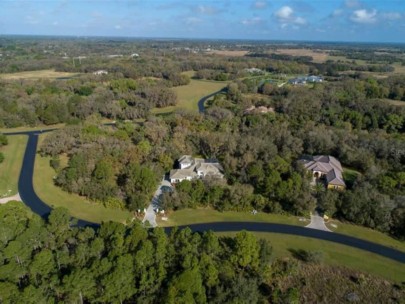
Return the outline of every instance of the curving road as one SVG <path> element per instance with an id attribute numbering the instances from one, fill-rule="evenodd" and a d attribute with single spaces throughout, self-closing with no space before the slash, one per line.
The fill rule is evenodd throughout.
<path id="1" fill-rule="evenodd" d="M 227 88 L 225 87 L 220 90 L 208 95 L 201 98 L 198 102 L 198 108 L 200 113 L 204 113 L 205 111 L 205 107 L 204 105 L 206 100 L 220 93 L 226 92 L 227 90 Z"/>
<path id="2" fill-rule="evenodd" d="M 204 223 L 177 227 L 181 229 L 188 227 L 193 231 L 199 232 L 210 230 L 217 232 L 239 231 L 246 230 L 260 232 L 270 232 L 314 238 L 322 240 L 329 241 L 364 250 L 405 264 L 405 252 L 350 236 L 346 235 L 297 226 L 270 223 L 250 222 L 218 222 L 214 223 Z M 4 133 L 7 135 L 28 135 L 28 141 L 24 157 L 18 184 L 19 193 L 24 203 L 32 209 L 32 211 L 44 218 L 48 216 L 52 208 L 40 199 L 35 192 L 33 185 L 34 166 L 38 142 L 38 135 L 44 132 L 49 132 L 54 130 L 47 130 L 45 131 L 33 131 L 9 133 Z M 76 224 L 81 227 L 90 226 L 95 228 L 99 227 L 99 224 L 79 219 Z M 224 90 L 222 90 L 202 98 L 198 103 L 203 105 L 205 100 Z M 165 228 L 168 233 L 173 228 Z"/>

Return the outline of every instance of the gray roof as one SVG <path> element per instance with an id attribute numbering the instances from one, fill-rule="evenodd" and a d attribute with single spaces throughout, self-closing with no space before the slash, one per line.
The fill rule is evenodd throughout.
<path id="1" fill-rule="evenodd" d="M 193 161 L 193 157 L 190 155 L 183 155 L 182 157 L 178 159 L 178 162 L 181 163 L 192 163 Z"/>
<path id="2" fill-rule="evenodd" d="M 185 179 L 188 177 L 194 178 L 198 175 L 191 169 L 175 169 L 170 171 L 170 179 Z"/>
<path id="3" fill-rule="evenodd" d="M 326 155 L 318 155 L 312 157 L 309 159 L 305 159 L 301 160 L 301 161 L 306 169 L 312 171 L 317 171 L 321 172 L 326 175 L 326 180 L 328 184 L 339 185 L 346 186 L 342 174 L 343 170 L 341 165 L 339 161 L 335 157 Z"/>

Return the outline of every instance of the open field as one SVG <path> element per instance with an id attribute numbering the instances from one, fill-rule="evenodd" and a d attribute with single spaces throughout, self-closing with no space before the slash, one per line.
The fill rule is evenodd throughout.
<path id="1" fill-rule="evenodd" d="M 77 73 L 61 72 L 57 72 L 54 70 L 39 70 L 37 71 L 29 71 L 14 73 L 8 73 L 0 74 L 0 79 L 9 80 L 16 80 L 25 79 L 29 80 L 44 79 L 48 79 L 69 78 L 74 77 L 80 75 Z"/>
<path id="2" fill-rule="evenodd" d="M 405 268 L 403 264 L 359 249 L 355 249 L 347 246 L 325 241 L 298 236 L 292 236 L 274 233 L 263 233 L 255 232 L 255 236 L 269 240 L 273 248 L 273 256 L 280 257 L 292 256 L 290 250 L 293 249 L 298 250 L 300 249 L 312 251 L 320 251 L 323 253 L 324 263 L 331 265 L 338 265 L 369 273 L 392 281 L 400 282 L 405 281 Z M 219 233 L 219 235 L 233 236 L 237 233 L 232 232 L 227 233 Z"/>
<path id="3" fill-rule="evenodd" d="M 176 109 L 184 109 L 197 112 L 198 110 L 198 101 L 203 97 L 221 89 L 227 85 L 227 82 L 221 82 L 201 80 L 194 80 L 192 79 L 188 85 L 173 88 L 171 89 L 177 93 L 178 99 L 177 105 L 163 108 L 156 108 L 152 110 L 152 113 L 157 114 L 169 113 L 174 111 Z"/>
<path id="4" fill-rule="evenodd" d="M 329 59 L 328 58 L 329 56 L 327 52 L 323 51 L 318 51 L 310 49 L 278 49 L 273 53 L 280 54 L 284 54 L 294 56 L 309 56 L 313 58 L 313 60 L 311 61 L 318 63 L 322 63 Z"/>
<path id="5" fill-rule="evenodd" d="M 75 194 L 71 194 L 54 185 L 53 178 L 55 176 L 55 172 L 49 165 L 50 158 L 37 155 L 35 162 L 33 183 L 35 191 L 42 200 L 53 207 L 63 207 L 67 208 L 72 216 L 82 219 L 98 223 L 105 221 L 115 221 L 124 223 L 127 220 L 132 218 L 131 212 L 126 211 L 106 208 L 100 204 L 91 202 L 83 197 Z M 44 139 L 46 135 L 40 135 L 40 142 Z"/>
<path id="6" fill-rule="evenodd" d="M 185 225 L 195 223 L 215 222 L 226 221 L 267 222 L 285 224 L 298 225 L 302 226 L 310 222 L 300 222 L 298 217 L 288 215 L 268 214 L 259 212 L 255 215 L 249 212 L 239 212 L 231 211 L 221 212 L 208 208 L 202 208 L 200 209 L 185 209 L 173 212 L 168 215 L 168 221 L 158 221 L 159 226 L 174 226 Z"/>
<path id="7" fill-rule="evenodd" d="M 213 51 L 208 51 L 207 54 L 212 54 L 225 56 L 236 57 L 240 57 L 244 56 L 249 53 L 249 51 L 245 51 L 239 50 L 241 51 L 233 50 L 211 50 Z"/>
<path id="8" fill-rule="evenodd" d="M 4 162 L 0 164 L 0 198 L 15 195 L 18 191 L 18 181 L 21 169 L 24 154 L 28 138 L 27 136 L 23 135 L 16 136 L 8 136 L 8 145 L 2 147 L 0 150 L 5 156 Z"/>

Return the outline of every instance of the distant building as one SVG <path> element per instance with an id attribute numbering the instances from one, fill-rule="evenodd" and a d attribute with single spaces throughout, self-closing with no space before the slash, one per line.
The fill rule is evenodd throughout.
<path id="1" fill-rule="evenodd" d="M 274 108 L 270 107 L 261 106 L 255 107 L 256 106 L 252 106 L 244 110 L 244 115 L 253 114 L 259 114 L 274 113 Z"/>
<path id="2" fill-rule="evenodd" d="M 344 190 L 346 187 L 343 177 L 343 171 L 342 167 L 340 163 L 336 158 L 332 156 L 322 155 L 312 156 L 308 158 L 302 159 L 300 161 L 308 171 L 312 172 L 312 174 L 316 181 L 323 181 L 328 189 L 333 189 Z"/>
<path id="3" fill-rule="evenodd" d="M 289 83 L 295 85 L 303 85 L 307 83 L 318 83 L 323 82 L 323 78 L 321 76 L 317 76 L 311 75 L 312 76 L 307 76 L 299 77 L 288 80 Z"/>
<path id="4" fill-rule="evenodd" d="M 95 75 L 107 75 L 108 73 L 108 71 L 104 70 L 98 70 L 92 73 Z"/>
<path id="5" fill-rule="evenodd" d="M 249 72 L 247 73 L 256 74 L 264 74 L 264 71 L 260 69 L 256 68 L 246 68 L 245 71 Z"/>
<path id="6" fill-rule="evenodd" d="M 134 53 L 130 55 L 132 56 L 130 57 L 134 58 L 139 57 L 139 54 L 138 53 Z"/>
<path id="7" fill-rule="evenodd" d="M 219 162 L 215 160 L 208 160 L 200 158 L 194 158 L 190 155 L 183 155 L 178 161 L 178 169 L 174 169 L 170 171 L 169 179 L 172 184 L 180 182 L 184 180 L 193 180 L 193 179 L 210 177 L 222 179 L 224 177 L 223 173 L 223 169 Z"/>

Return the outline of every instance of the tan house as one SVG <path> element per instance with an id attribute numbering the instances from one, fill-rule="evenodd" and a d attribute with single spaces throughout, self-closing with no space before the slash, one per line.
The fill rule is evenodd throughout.
<path id="1" fill-rule="evenodd" d="M 183 155 L 178 161 L 178 168 L 170 171 L 169 179 L 171 183 L 176 183 L 180 182 L 184 180 L 190 180 L 200 178 L 210 177 L 217 178 L 224 178 L 223 169 L 219 162 L 215 160 L 208 160 L 200 158 L 195 158 L 190 155 Z"/>
<path id="2" fill-rule="evenodd" d="M 316 181 L 324 181 L 327 188 L 330 189 L 344 190 L 346 187 L 343 177 L 343 171 L 342 167 L 340 163 L 336 158 L 332 156 L 322 155 L 312 156 L 306 159 L 300 159 L 301 162 L 307 170 L 311 171 Z"/>

